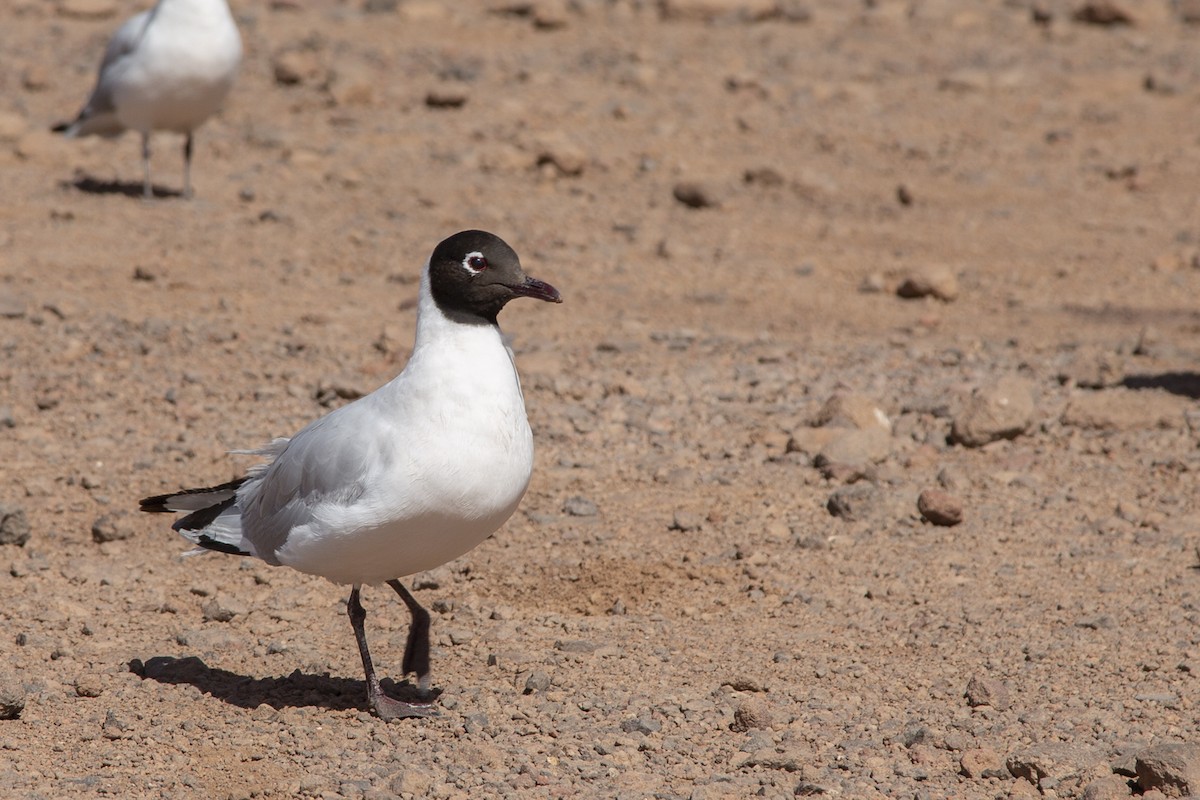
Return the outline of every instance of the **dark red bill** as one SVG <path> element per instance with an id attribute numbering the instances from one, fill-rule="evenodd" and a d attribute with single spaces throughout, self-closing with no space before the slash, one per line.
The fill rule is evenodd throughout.
<path id="1" fill-rule="evenodd" d="M 530 297 L 550 302 L 561 303 L 562 299 L 557 289 L 545 282 L 527 276 L 523 284 L 509 287 L 516 295 Z"/>

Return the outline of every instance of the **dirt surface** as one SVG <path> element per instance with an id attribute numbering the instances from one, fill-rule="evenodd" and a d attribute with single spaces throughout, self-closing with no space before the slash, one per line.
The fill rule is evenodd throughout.
<path id="1" fill-rule="evenodd" d="M 233 0 L 247 54 L 228 107 L 198 133 L 193 201 L 182 200 L 178 138 L 155 137 L 156 201 L 143 203 L 137 139 L 64 141 L 47 130 L 82 104 L 108 35 L 143 4 L 129 0 L 11 0 L 0 12 L 0 531 L 0 565 L 0 716 L 0 797 L 552 798 L 933 797 L 1090 796 L 1199 792 L 1200 757 L 1185 748 L 1177 773 L 1137 765 L 1147 746 L 1197 742 L 1200 327 L 1200 28 L 1196 4 L 1116 0 L 1117 25 L 1067 2 L 715 0 L 512 2 Z M 468 557 L 408 581 L 433 613 L 441 717 L 384 724 L 368 714 L 342 586 L 229 556 L 179 558 L 186 545 L 161 518 L 135 512 L 139 496 L 236 477 L 253 460 L 226 454 L 283 435 L 395 374 L 411 346 L 419 265 L 442 237 L 471 226 L 497 232 L 566 297 L 564 306 L 514 303 L 500 319 L 513 339 L 539 455 L 531 488 L 516 516 Z M 366 589 L 367 625 L 382 672 L 396 673 L 408 616 L 388 589 Z"/>

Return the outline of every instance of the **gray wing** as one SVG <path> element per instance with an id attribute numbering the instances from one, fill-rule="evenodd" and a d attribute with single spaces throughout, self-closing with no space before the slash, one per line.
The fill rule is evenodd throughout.
<path id="1" fill-rule="evenodd" d="M 283 545 L 291 529 L 310 522 L 315 508 L 325 503 L 350 504 L 363 495 L 367 473 L 381 456 L 380 437 L 363 423 L 362 416 L 370 409 L 364 398 L 316 420 L 289 440 L 278 440 L 262 452 L 277 451 L 273 461 L 252 471 L 251 478 L 238 492 L 243 536 L 249 541 L 258 557 L 275 564 L 275 551 Z"/>
<path id="2" fill-rule="evenodd" d="M 136 50 L 151 20 L 154 9 L 134 15 L 122 25 L 108 42 L 98 73 L 96 85 L 86 104 L 72 124 L 64 131 L 68 137 L 92 135 L 114 136 L 124 131 L 124 126 L 116 119 L 113 98 L 113 84 L 119 63 Z"/>

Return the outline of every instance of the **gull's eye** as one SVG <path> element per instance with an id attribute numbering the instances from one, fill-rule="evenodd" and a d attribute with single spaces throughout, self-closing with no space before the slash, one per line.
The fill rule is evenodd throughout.
<path id="1" fill-rule="evenodd" d="M 481 255 L 476 254 L 468 257 L 466 261 L 467 266 L 474 272 L 479 272 L 488 268 L 489 264 L 486 258 Z"/>

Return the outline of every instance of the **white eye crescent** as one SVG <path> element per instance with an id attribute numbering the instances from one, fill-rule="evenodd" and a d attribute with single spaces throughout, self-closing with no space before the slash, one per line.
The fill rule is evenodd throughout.
<path id="1" fill-rule="evenodd" d="M 465 256 L 462 262 L 462 266 L 469 272 L 473 274 L 477 274 L 487 269 L 489 265 L 488 261 L 481 252 L 473 251 Z"/>

